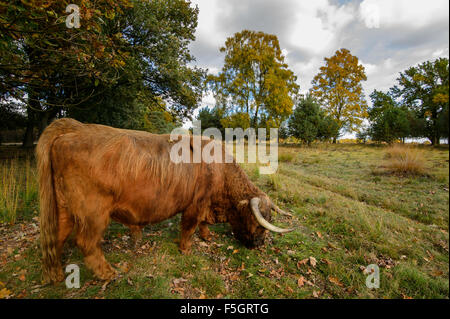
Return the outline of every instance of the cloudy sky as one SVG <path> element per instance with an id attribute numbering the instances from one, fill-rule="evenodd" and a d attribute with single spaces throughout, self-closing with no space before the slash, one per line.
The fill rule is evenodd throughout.
<path id="1" fill-rule="evenodd" d="M 365 67 L 368 81 L 363 84 L 367 96 L 375 89 L 387 90 L 393 85 L 399 73 L 410 66 L 439 57 L 449 57 L 449 0 L 190 0 L 200 9 L 196 40 L 191 46 L 191 50 L 197 60 L 197 66 L 208 68 L 211 73 L 216 73 L 222 68 L 224 55 L 218 51 L 227 38 L 244 29 L 259 31 L 277 35 L 289 66 L 298 77 L 298 83 L 303 93 L 310 88 L 312 79 L 322 65 L 324 57 L 331 57 L 339 48 L 348 48 L 352 54 L 357 56 Z M 214 106 L 214 100 L 210 95 L 203 98 L 203 106 Z"/>

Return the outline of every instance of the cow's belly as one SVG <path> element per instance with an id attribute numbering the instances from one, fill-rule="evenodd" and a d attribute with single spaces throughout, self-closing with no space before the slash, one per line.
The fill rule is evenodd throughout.
<path id="1" fill-rule="evenodd" d="M 128 189 L 123 191 L 114 206 L 111 216 L 113 219 L 125 224 L 132 225 L 138 225 L 155 224 L 170 218 L 179 213 L 184 211 L 192 202 L 192 196 L 186 189 L 182 189 L 185 185 L 163 185 L 157 182 L 155 183 L 146 182 L 144 183 L 137 183 Z"/>

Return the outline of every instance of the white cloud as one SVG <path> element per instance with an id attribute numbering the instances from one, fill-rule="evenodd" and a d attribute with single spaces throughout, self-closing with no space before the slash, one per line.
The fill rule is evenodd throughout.
<path id="1" fill-rule="evenodd" d="M 292 27 L 289 31 L 290 35 L 290 44 L 297 48 L 308 51 L 313 54 L 318 54 L 323 53 L 335 43 L 340 30 L 354 19 L 354 14 L 352 6 L 340 6 L 332 5 L 328 0 L 322 0 L 318 1 L 299 1 L 296 6 Z"/>
<path id="2" fill-rule="evenodd" d="M 416 29 L 423 27 L 439 20 L 448 19 L 449 0 L 430 0 L 426 1 L 422 0 L 364 0 L 360 5 L 360 18 L 368 28 L 387 28 L 403 26 Z"/>
<path id="3" fill-rule="evenodd" d="M 367 0 L 360 4 L 360 11 L 359 13 L 360 17 L 367 27 L 368 28 L 379 28 L 380 26 L 380 7 L 378 3 L 376 1 L 372 0 Z"/>

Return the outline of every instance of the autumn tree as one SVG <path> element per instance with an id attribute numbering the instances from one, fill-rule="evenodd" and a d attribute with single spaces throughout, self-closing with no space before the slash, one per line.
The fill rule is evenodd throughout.
<path id="1" fill-rule="evenodd" d="M 335 55 L 330 58 L 325 58 L 325 66 L 320 67 L 320 72 L 315 76 L 312 82 L 311 95 L 319 101 L 326 111 L 334 120 L 337 124 L 340 132 L 344 131 L 351 132 L 357 131 L 363 120 L 367 115 L 367 103 L 365 99 L 361 82 L 367 80 L 364 67 L 359 62 L 358 57 L 351 55 L 350 50 L 344 49 L 336 51 Z M 336 143 L 339 132 L 332 140 Z"/>
<path id="2" fill-rule="evenodd" d="M 213 92 L 219 107 L 225 110 L 231 118 L 223 120 L 228 124 L 245 124 L 253 127 L 264 126 L 268 123 L 278 128 L 282 122 L 291 114 L 295 96 L 299 87 L 296 83 L 296 77 L 286 64 L 276 36 L 260 32 L 244 30 L 226 40 L 225 46 L 219 50 L 225 54 L 225 62 L 221 72 L 216 76 L 210 75 L 208 79 L 208 85 Z"/>
<path id="3" fill-rule="evenodd" d="M 401 100 L 403 104 L 416 114 L 421 121 L 423 127 L 416 129 L 415 137 L 423 136 L 428 138 L 433 145 L 439 145 L 441 137 L 448 137 L 448 131 L 449 85 L 449 62 L 448 58 L 440 58 L 433 61 L 427 61 L 417 66 L 411 67 L 400 74 L 397 85 L 392 90 L 395 96 Z"/>

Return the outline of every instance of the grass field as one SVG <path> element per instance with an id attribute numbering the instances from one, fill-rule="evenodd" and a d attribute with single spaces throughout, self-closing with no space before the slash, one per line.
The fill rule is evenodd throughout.
<path id="1" fill-rule="evenodd" d="M 385 147 L 369 145 L 327 145 L 309 147 L 283 146 L 279 148 L 280 163 L 278 172 L 273 175 L 259 175 L 256 164 L 243 164 L 244 168 L 254 182 L 270 196 L 281 207 L 294 213 L 294 218 L 276 215 L 274 224 L 297 227 L 297 231 L 283 235 L 272 234 L 263 248 L 249 251 L 233 238 L 229 225 L 217 225 L 210 227 L 214 236 L 212 242 L 204 242 L 195 235 L 192 254 L 187 257 L 179 253 L 176 241 L 179 235 L 179 216 L 156 225 L 150 225 L 145 228 L 143 241 L 137 249 L 133 248 L 126 227 L 113 223 L 108 229 L 103 246 L 106 257 L 122 274 L 119 278 L 109 283 L 98 282 L 84 266 L 81 254 L 71 241 L 65 245 L 64 264 L 78 264 L 81 269 L 81 289 L 67 289 L 63 283 L 53 286 L 42 286 L 39 261 L 37 213 L 38 209 L 34 163 L 31 159 L 0 160 L 0 171 L 3 175 L 0 204 L 0 218 L 6 222 L 0 225 L 0 297 L 19 298 L 301 298 L 449 298 L 449 148 L 421 147 L 424 162 L 423 173 L 414 176 L 388 173 L 389 162 Z M 370 263 L 380 266 L 380 289 L 367 289 L 364 270 Z"/>

